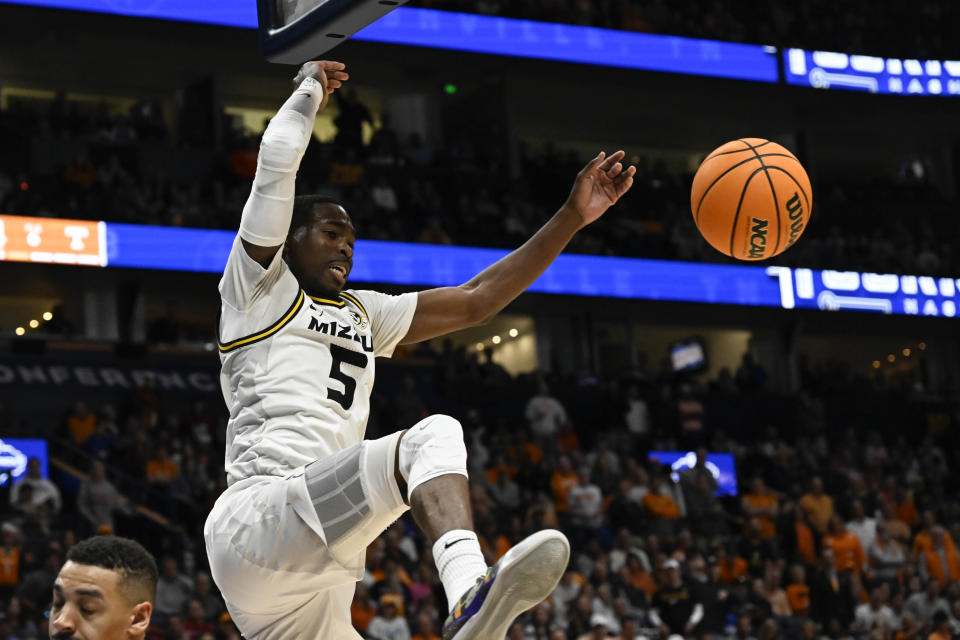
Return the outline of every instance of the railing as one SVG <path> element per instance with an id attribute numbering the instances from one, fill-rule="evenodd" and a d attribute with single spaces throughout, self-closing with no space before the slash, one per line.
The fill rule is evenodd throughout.
<path id="1" fill-rule="evenodd" d="M 118 492 L 133 508 L 134 512 L 174 534 L 186 534 L 184 528 L 163 514 L 142 504 L 144 496 L 152 503 L 162 504 L 170 501 L 170 496 L 150 486 L 145 480 L 131 476 L 107 464 L 83 450 L 61 439 L 51 439 L 49 442 L 52 449 L 60 455 L 52 455 L 49 463 L 56 468 L 81 482 L 89 480 L 89 474 L 79 469 L 78 462 L 82 461 L 89 467 L 95 460 L 104 464 L 107 478 L 117 486 Z"/>
<path id="2" fill-rule="evenodd" d="M 184 533 L 183 528 L 173 523 L 163 515 L 142 505 L 134 503 L 130 498 L 121 492 L 120 496 L 130 503 L 134 510 L 137 514 L 146 518 L 163 527 L 172 533 Z M 87 481 L 90 475 L 82 471 L 75 466 L 64 461 L 58 458 L 50 458 L 50 464 L 65 473 L 75 478 L 81 482 Z"/>

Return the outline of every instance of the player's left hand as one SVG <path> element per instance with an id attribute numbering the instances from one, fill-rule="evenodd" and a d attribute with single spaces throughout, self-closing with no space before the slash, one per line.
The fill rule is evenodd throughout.
<path id="1" fill-rule="evenodd" d="M 343 62 L 321 60 L 304 63 L 292 81 L 296 88 L 308 77 L 316 79 L 326 89 L 321 105 L 321 109 L 326 106 L 330 94 L 341 87 L 349 78 L 349 74 L 344 71 L 346 66 Z"/>
<path id="2" fill-rule="evenodd" d="M 618 201 L 631 187 L 636 170 L 636 166 L 630 166 L 625 171 L 621 162 L 626 153 L 621 150 L 607 157 L 603 151 L 582 169 L 576 179 L 566 205 L 578 213 L 582 221 L 581 226 L 587 225 L 600 217 L 607 209 Z"/>

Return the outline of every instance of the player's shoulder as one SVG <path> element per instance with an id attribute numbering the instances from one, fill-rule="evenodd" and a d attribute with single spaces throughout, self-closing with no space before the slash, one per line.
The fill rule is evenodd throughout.
<path id="1" fill-rule="evenodd" d="M 348 304 L 358 308 L 365 314 L 369 311 L 375 314 L 383 306 L 399 301 L 409 294 L 403 294 L 395 295 L 372 290 L 362 289 L 350 289 L 340 292 L 341 299 Z"/>
<path id="2" fill-rule="evenodd" d="M 340 298 L 346 306 L 360 313 L 369 320 L 369 316 L 368 307 L 372 312 L 377 306 L 379 293 L 374 291 L 366 290 L 349 289 L 340 292 Z"/>

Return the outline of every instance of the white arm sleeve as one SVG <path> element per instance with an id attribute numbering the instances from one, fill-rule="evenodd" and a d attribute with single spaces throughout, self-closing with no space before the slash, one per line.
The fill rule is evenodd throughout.
<path id="1" fill-rule="evenodd" d="M 283 244 L 288 232 L 292 215 L 296 173 L 312 134 L 314 120 L 323 97 L 323 86 L 313 78 L 307 78 L 284 104 L 269 124 L 262 138 L 256 173 L 250 195 L 244 207 L 239 232 L 241 238 L 257 246 L 271 247 Z"/>
<path id="2" fill-rule="evenodd" d="M 701 603 L 697 603 L 688 621 L 690 624 L 697 625 L 702 620 L 704 613 L 704 608 Z"/>

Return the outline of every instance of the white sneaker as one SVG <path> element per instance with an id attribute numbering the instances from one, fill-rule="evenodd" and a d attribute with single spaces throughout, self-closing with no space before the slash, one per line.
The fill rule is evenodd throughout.
<path id="1" fill-rule="evenodd" d="M 443 640 L 502 640 L 515 618 L 544 600 L 552 592 L 568 565 L 570 550 L 568 540 L 560 531 L 544 530 L 529 536 L 513 547 L 470 588 L 459 600 L 444 624 L 442 635 Z"/>

